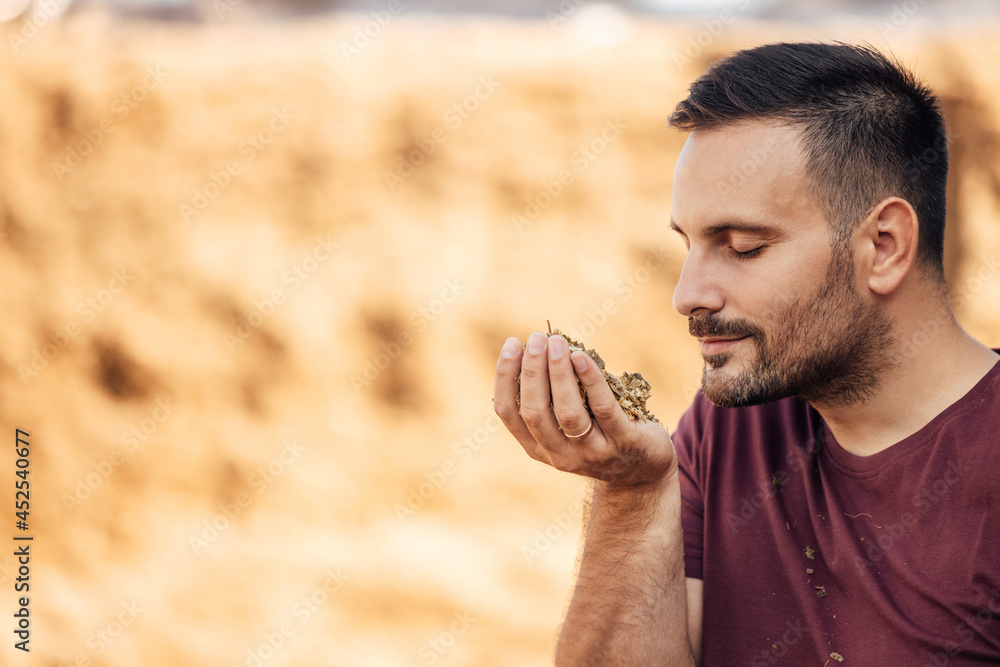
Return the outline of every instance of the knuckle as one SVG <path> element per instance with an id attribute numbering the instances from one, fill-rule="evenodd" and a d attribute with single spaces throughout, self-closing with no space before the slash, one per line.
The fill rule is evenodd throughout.
<path id="1" fill-rule="evenodd" d="M 502 363 L 497 366 L 496 375 L 497 379 L 504 380 L 509 380 L 517 376 L 517 372 L 519 369 L 514 368 L 512 364 L 506 363 Z"/>
<path id="2" fill-rule="evenodd" d="M 537 428 L 543 425 L 544 418 L 544 414 L 540 411 L 523 403 L 522 404 L 519 410 L 519 415 L 526 425 L 530 428 Z"/>
<path id="3" fill-rule="evenodd" d="M 612 420 L 621 413 L 621 409 L 619 405 L 613 404 L 599 403 L 595 404 L 592 402 L 590 407 L 595 416 L 602 421 L 608 421 Z"/>
<path id="4" fill-rule="evenodd" d="M 547 370 L 534 365 L 524 365 L 521 370 L 521 376 L 524 378 L 535 379 L 541 377 L 546 373 Z"/>
<path id="5" fill-rule="evenodd" d="M 581 383 L 588 387 L 593 387 L 607 383 L 603 375 L 596 365 L 597 364 L 590 363 L 584 371 L 576 373 L 580 379 Z"/>
<path id="6" fill-rule="evenodd" d="M 571 368 L 567 368 L 567 364 L 551 364 L 548 369 L 550 377 L 554 380 L 563 380 L 572 378 L 573 374 Z"/>
<path id="7" fill-rule="evenodd" d="M 505 424 L 510 423 L 516 415 L 517 412 L 512 405 L 506 403 L 502 403 L 498 401 L 494 401 L 494 410 L 495 412 Z"/>
<path id="8" fill-rule="evenodd" d="M 574 430 L 576 426 L 581 426 L 586 423 L 579 417 L 576 411 L 571 408 L 561 407 L 563 408 L 554 408 L 554 412 L 557 420 L 562 427 L 570 429 L 570 433 L 576 433 L 580 429 Z"/>

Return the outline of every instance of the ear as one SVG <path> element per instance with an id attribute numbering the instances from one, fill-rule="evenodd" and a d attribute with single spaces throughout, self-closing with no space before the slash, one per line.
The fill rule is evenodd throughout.
<path id="1" fill-rule="evenodd" d="M 896 289 L 910 271 L 915 261 L 918 239 L 918 220 L 915 210 L 907 201 L 898 197 L 889 197 L 877 204 L 863 222 L 860 229 L 868 278 L 868 286 L 874 292 L 881 295 L 887 295 Z"/>

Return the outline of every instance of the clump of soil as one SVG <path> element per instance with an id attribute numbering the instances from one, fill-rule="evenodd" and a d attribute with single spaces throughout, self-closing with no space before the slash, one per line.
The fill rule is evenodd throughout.
<path id="1" fill-rule="evenodd" d="M 583 351 L 595 361 L 602 372 L 604 377 L 622 408 L 631 419 L 635 419 L 660 423 L 658 419 L 647 409 L 646 403 L 651 395 L 651 386 L 640 373 L 623 372 L 619 377 L 606 370 L 605 363 L 595 349 L 588 349 L 582 344 L 558 329 L 553 330 L 550 323 L 548 336 L 559 334 L 566 338 L 571 351 Z M 580 390 L 586 408 L 592 417 L 587 395 L 581 383 Z"/>

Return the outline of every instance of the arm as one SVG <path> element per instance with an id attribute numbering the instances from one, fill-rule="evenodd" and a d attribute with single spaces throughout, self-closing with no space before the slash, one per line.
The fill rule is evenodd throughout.
<path id="1" fill-rule="evenodd" d="M 688 667 L 696 663 L 689 637 L 700 637 L 701 599 L 699 584 L 685 584 L 677 464 L 669 434 L 658 424 L 629 420 L 618 404 L 596 364 L 582 351 L 569 355 L 565 338 L 533 333 L 524 354 L 517 339 L 508 340 L 498 362 L 494 402 L 498 415 L 530 456 L 556 468 L 596 479 L 578 580 L 557 648 L 556 665 L 664 665 Z M 579 393 L 577 376 L 585 388 L 595 420 L 593 428 Z M 695 612 L 688 616 L 688 595 L 697 596 Z M 520 409 L 515 402 L 520 377 Z M 579 434 L 587 431 L 586 436 L 569 438 L 565 433 Z"/>
<path id="2" fill-rule="evenodd" d="M 557 648 L 556 665 L 653 665 L 688 666 L 696 664 L 700 656 L 701 608 L 701 580 L 684 578 L 680 518 L 680 496 L 676 475 L 672 475 L 661 487 L 642 491 L 620 491 L 598 482 L 595 488 L 577 584 Z"/>
<path id="3" fill-rule="evenodd" d="M 686 582 L 689 639 L 695 664 L 700 667 L 702 663 L 702 643 L 703 581 L 700 579 L 687 577 Z"/>

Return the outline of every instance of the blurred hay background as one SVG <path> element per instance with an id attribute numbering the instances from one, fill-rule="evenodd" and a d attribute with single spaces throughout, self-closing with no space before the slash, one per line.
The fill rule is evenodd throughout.
<path id="1" fill-rule="evenodd" d="M 651 408 L 672 428 L 699 384 L 699 357 L 670 301 L 684 250 L 666 229 L 673 162 L 684 137 L 664 127 L 664 119 L 694 77 L 714 59 L 736 48 L 778 39 L 864 39 L 891 48 L 941 92 L 951 127 L 953 161 L 948 273 L 962 322 L 983 342 L 998 347 L 1000 191 L 996 22 L 907 22 L 885 35 L 874 19 L 799 25 L 736 21 L 698 46 L 705 24 L 583 12 L 562 22 L 400 15 L 350 58 L 344 48 L 371 17 L 360 13 L 285 23 L 141 24 L 86 11 L 45 27 L 18 48 L 0 48 L 0 300 L 8 317 L 0 331 L 0 409 L 10 442 L 16 427 L 30 432 L 32 447 L 32 654 L 16 652 L 8 630 L 0 665 L 548 665 L 577 550 L 581 482 L 531 461 L 498 425 L 491 408 L 493 366 L 502 340 L 552 324 L 583 336 L 618 370 L 641 370 L 655 387 Z M 0 455 L 4 522 L 13 534 L 13 446 Z M 0 611 L 14 613 L 16 560 L 0 556 Z"/>

